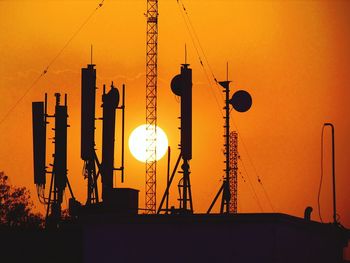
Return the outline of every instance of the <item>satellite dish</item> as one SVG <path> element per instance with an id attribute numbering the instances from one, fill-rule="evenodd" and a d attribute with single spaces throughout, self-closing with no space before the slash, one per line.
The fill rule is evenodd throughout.
<path id="1" fill-rule="evenodd" d="M 252 104 L 252 99 L 249 93 L 243 90 L 238 90 L 240 91 L 235 92 L 229 102 L 233 107 L 236 111 L 241 112 L 245 112 L 249 110 Z"/>
<path id="2" fill-rule="evenodd" d="M 172 92 L 178 96 L 181 96 L 183 88 L 183 82 L 182 77 L 179 73 L 179 75 L 177 75 L 172 79 L 171 84 L 171 88 Z"/>

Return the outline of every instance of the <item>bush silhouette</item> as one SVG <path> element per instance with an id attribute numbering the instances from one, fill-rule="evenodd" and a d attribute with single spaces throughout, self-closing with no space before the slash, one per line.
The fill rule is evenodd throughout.
<path id="1" fill-rule="evenodd" d="M 27 228 L 43 228 L 43 218 L 40 213 L 35 213 L 32 211 L 34 206 L 31 200 L 29 190 L 24 187 L 16 187 L 9 184 L 8 179 L 4 172 L 0 172 L 0 225 L 4 227 Z"/>

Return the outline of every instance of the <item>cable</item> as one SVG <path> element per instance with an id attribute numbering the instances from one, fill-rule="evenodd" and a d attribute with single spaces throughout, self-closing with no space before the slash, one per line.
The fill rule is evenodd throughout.
<path id="1" fill-rule="evenodd" d="M 239 171 L 239 175 L 240 174 L 242 179 L 245 184 L 246 182 L 246 181 L 242 173 Z"/>
<path id="2" fill-rule="evenodd" d="M 45 70 L 44 70 L 38 78 L 26 89 L 24 93 L 16 102 L 5 114 L 3 118 L 0 121 L 0 126 L 4 122 L 13 111 L 24 98 L 29 92 L 46 73 Z"/>
<path id="3" fill-rule="evenodd" d="M 29 92 L 38 82 L 48 71 L 51 66 L 58 58 L 72 41 L 80 32 L 83 28 L 89 21 L 98 9 L 99 9 L 103 6 L 104 2 L 104 0 L 102 0 L 98 5 L 88 17 L 75 32 L 72 36 L 65 44 L 63 47 L 57 54 L 48 64 L 42 72 L 32 84 L 26 89 L 24 93 L 15 103 L 5 114 L 3 118 L 0 121 L 0 127 L 2 124 L 14 110 Z"/>
<path id="4" fill-rule="evenodd" d="M 318 213 L 321 223 L 323 223 L 323 220 L 321 214 L 321 210 L 320 199 L 322 186 L 323 178 L 323 139 L 324 131 L 324 127 L 323 125 L 321 132 L 321 158 L 320 163 L 321 167 L 320 176 L 320 181 L 319 185 L 317 201 L 318 205 Z"/>
<path id="5" fill-rule="evenodd" d="M 195 49 L 198 56 L 199 61 L 202 66 L 203 66 L 203 64 L 202 60 L 200 56 L 200 54 L 196 45 L 193 37 L 191 33 L 191 31 L 183 14 L 181 11 L 181 7 L 179 6 L 180 13 L 184 21 L 186 27 L 191 39 L 193 45 Z M 177 0 L 178 5 L 179 3 L 179 1 Z"/>
<path id="6" fill-rule="evenodd" d="M 190 18 L 186 8 L 182 0 L 177 0 L 182 17 L 185 23 L 187 29 L 189 33 L 193 44 L 197 53 L 200 63 L 203 68 L 205 74 L 211 88 L 212 88 L 210 80 L 205 68 L 198 49 L 192 35 L 192 32 L 199 46 L 199 48 L 204 57 L 205 61 L 214 80 L 216 85 L 219 86 L 216 78 L 210 65 L 206 55 L 196 32 Z M 248 152 L 242 138 L 240 134 L 239 135 L 241 138 L 244 147 L 247 153 L 248 157 L 248 159 L 253 167 L 254 170 L 258 181 L 262 188 L 265 196 L 268 201 L 269 204 L 273 211 L 275 211 L 274 207 L 268 194 L 260 178 Z M 223 115 L 215 93 L 213 93 L 213 89 L 211 89 L 212 92 L 222 115 Z M 184 12 L 186 16 L 188 21 L 188 24 L 183 14 Z M 220 92 L 220 94 L 223 99 L 223 96 Z M 180 4 L 182 5 L 182 9 L 181 8 Z M 181 10 L 183 10 L 182 14 Z"/>
<path id="7" fill-rule="evenodd" d="M 208 66 L 210 72 L 217 86 L 218 82 L 216 78 L 210 65 L 206 55 L 196 32 L 190 18 L 186 8 L 182 0 L 177 0 L 181 14 L 185 23 L 187 29 L 190 35 L 191 39 L 196 51 L 199 58 L 200 63 L 203 68 L 204 72 L 206 76 L 210 86 L 211 86 L 211 82 L 210 81 L 202 60 L 200 56 L 200 54 L 193 37 L 192 32 L 199 46 L 199 48 L 204 57 L 205 61 Z M 253 167 L 254 170 L 258 181 L 262 188 L 265 196 L 267 200 L 273 211 L 275 211 L 274 207 L 264 186 L 262 183 L 262 181 L 258 175 L 257 171 L 247 150 L 241 135 L 239 133 L 239 135 L 242 140 L 243 145 L 247 153 L 248 157 L 248 159 Z M 223 115 L 219 104 L 216 96 L 213 94 L 215 98 L 216 102 L 220 109 L 221 114 Z M 187 22 L 183 14 L 184 13 L 185 13 L 187 20 Z M 180 6 L 180 4 L 182 6 L 182 10 Z M 220 92 L 221 97 L 223 96 Z M 181 12 L 183 9 L 183 13 Z M 188 20 L 188 25 L 187 23 Z"/>
<path id="8" fill-rule="evenodd" d="M 103 6 L 104 2 L 104 0 L 98 4 L 98 5 L 91 13 L 87 18 L 76 31 L 72 36 L 66 43 L 63 47 L 58 53 L 50 62 L 46 68 L 46 70 L 45 74 L 47 72 L 49 68 L 57 59 L 67 47 L 71 42 L 80 32 L 83 28 L 89 21 L 98 9 L 99 9 Z"/>
<path id="9" fill-rule="evenodd" d="M 271 206 L 273 212 L 275 212 L 274 206 L 273 205 L 270 199 L 264 186 L 262 183 L 262 182 L 259 176 L 257 176 L 258 181 L 260 184 L 263 190 L 264 194 L 268 201 L 270 206 Z"/>
<path id="10" fill-rule="evenodd" d="M 261 211 L 263 212 L 263 209 L 261 205 L 255 190 L 252 184 L 248 173 L 247 172 L 246 168 L 242 159 L 243 158 L 239 158 L 239 159 L 241 162 L 243 166 L 243 167 L 248 179 L 248 182 L 254 194 L 255 199 Z"/>
<path id="11" fill-rule="evenodd" d="M 250 156 L 241 134 L 239 131 L 238 127 L 234 124 L 233 125 L 238 133 L 238 135 L 245 151 L 247 155 L 248 159 L 248 160 L 252 166 L 256 176 L 258 182 L 262 188 L 265 196 L 273 212 L 275 212 L 275 210 L 271 200 L 262 182 L 262 180 L 260 177 L 254 164 L 251 157 Z"/>
<path id="12" fill-rule="evenodd" d="M 193 27 L 192 25 L 193 35 L 191 30 L 182 11 L 183 9 L 184 11 L 184 12 L 187 16 L 190 25 L 192 24 L 191 23 L 189 19 L 187 11 L 182 2 L 181 1 L 182 7 L 181 9 L 181 7 L 179 1 L 180 0 L 177 0 L 179 11 L 184 22 L 187 30 L 190 36 L 190 38 L 197 54 L 199 62 L 202 68 L 207 80 L 210 87 L 210 90 L 212 94 L 213 95 L 219 110 L 220 114 L 223 116 L 222 108 L 221 107 L 213 88 L 208 74 L 204 66 L 203 62 L 201 58 L 200 53 L 196 44 L 196 42 L 193 36 L 194 33 L 195 37 L 196 35 Z M 197 37 L 196 37 L 202 52 L 205 58 L 206 58 L 206 57 L 204 52 Z M 217 81 L 213 73 L 211 72 L 215 81 L 217 85 Z M 207 59 L 206 60 L 206 61 L 209 66 Z M 220 93 L 222 98 L 223 95 Z"/>
<path id="13" fill-rule="evenodd" d="M 209 71 L 210 71 L 215 82 L 217 84 L 218 82 L 209 63 L 206 55 L 196 32 L 192 23 L 190 19 L 186 8 L 185 7 L 183 2 L 181 1 L 183 0 L 179 0 L 177 1 L 180 5 L 180 1 L 183 8 L 184 12 L 185 13 L 190 26 L 197 41 L 199 45 L 199 47 L 203 55 L 207 65 L 208 65 Z"/>

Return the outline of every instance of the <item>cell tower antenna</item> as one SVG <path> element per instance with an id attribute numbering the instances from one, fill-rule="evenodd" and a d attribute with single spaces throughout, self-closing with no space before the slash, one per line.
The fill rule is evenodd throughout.
<path id="1" fill-rule="evenodd" d="M 226 81 L 220 81 L 219 84 L 223 87 L 223 91 L 225 95 L 225 114 L 224 118 L 225 122 L 224 128 L 225 132 L 224 136 L 225 140 L 224 145 L 225 149 L 224 153 L 225 157 L 225 175 L 223 179 L 223 183 L 206 213 L 210 213 L 218 198 L 222 194 L 220 213 L 237 213 L 237 168 L 238 152 L 237 148 L 238 144 L 237 132 L 230 133 L 230 104 L 237 112 L 245 112 L 249 110 L 252 104 L 252 100 L 250 94 L 243 90 L 236 91 L 230 99 L 230 81 L 228 79 L 228 62 L 226 65 Z"/>
<path id="2" fill-rule="evenodd" d="M 56 102 L 54 115 L 47 114 L 47 96 L 45 93 L 45 102 L 33 102 L 32 106 L 33 122 L 33 139 L 34 161 L 34 183 L 36 184 L 38 193 L 39 201 L 44 204 L 47 205 L 45 223 L 46 227 L 52 227 L 57 228 L 61 221 L 61 205 L 63 201 L 64 193 L 67 186 L 68 186 L 72 199 L 75 203 L 75 198 L 68 179 L 67 174 L 67 129 L 69 126 L 67 123 L 68 116 L 67 97 L 65 94 L 64 105 L 61 105 L 60 97 L 61 93 L 55 93 Z M 52 165 L 51 163 L 52 170 L 48 172 L 46 164 L 46 134 L 48 122 L 47 121 L 48 118 L 53 118 L 55 126 L 54 131 L 54 154 L 52 155 L 54 158 Z M 48 196 L 45 195 L 46 175 L 51 174 L 50 186 Z"/>
<path id="3" fill-rule="evenodd" d="M 206 213 L 210 213 L 217 200 L 220 195 L 222 195 L 221 205 L 220 209 L 220 213 L 230 213 L 231 194 L 230 187 L 230 176 L 231 170 L 230 163 L 232 162 L 230 159 L 230 155 L 232 152 L 230 148 L 231 144 L 230 143 L 230 108 L 229 110 L 230 100 L 229 96 L 230 92 L 230 88 L 229 85 L 231 81 L 228 80 L 228 72 L 227 74 L 227 80 L 218 83 L 224 88 L 223 91 L 225 95 L 225 115 L 224 117 L 225 123 L 224 127 L 225 131 L 224 137 L 225 139 L 224 145 L 225 149 L 224 153 L 225 157 L 225 162 L 224 160 L 225 166 L 225 174 L 222 185 Z M 226 66 L 228 70 L 228 63 Z"/>
<path id="4" fill-rule="evenodd" d="M 158 0 L 147 0 L 147 11 L 146 18 L 147 16 L 146 49 L 146 135 L 146 174 L 145 197 L 145 207 L 147 212 L 152 214 L 156 212 L 156 143 L 157 135 L 156 137 L 157 117 L 157 74 L 158 30 Z"/>
<path id="5" fill-rule="evenodd" d="M 171 176 L 167 181 L 167 187 L 159 205 L 158 214 L 162 212 L 169 213 L 169 212 L 179 214 L 192 214 L 194 210 L 193 209 L 192 195 L 191 191 L 190 176 L 191 171 L 190 168 L 190 161 L 192 158 L 192 70 L 189 66 L 189 64 L 181 64 L 181 72 L 172 79 L 171 84 L 171 89 L 173 93 L 181 98 L 181 104 L 180 109 L 181 113 L 180 117 L 181 123 L 180 128 L 181 132 L 180 147 L 180 153 Z M 168 206 L 169 190 L 181 160 L 182 159 L 181 171 L 177 172 L 183 175 L 178 184 L 179 198 L 179 208 L 173 208 L 169 210 Z M 166 201 L 166 209 L 163 208 L 164 201 Z"/>

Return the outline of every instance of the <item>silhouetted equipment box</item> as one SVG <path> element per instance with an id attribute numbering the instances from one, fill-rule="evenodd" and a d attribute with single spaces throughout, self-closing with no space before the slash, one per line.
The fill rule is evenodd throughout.
<path id="1" fill-rule="evenodd" d="M 110 190 L 106 194 L 105 198 L 103 202 L 107 210 L 119 213 L 126 214 L 137 214 L 138 212 L 138 200 L 139 190 L 128 188 L 114 188 Z"/>

